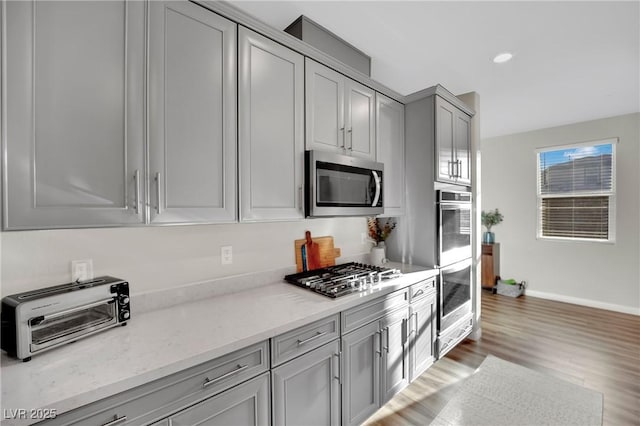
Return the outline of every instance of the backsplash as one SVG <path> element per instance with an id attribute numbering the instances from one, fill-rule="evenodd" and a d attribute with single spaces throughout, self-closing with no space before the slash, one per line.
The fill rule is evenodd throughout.
<path id="1" fill-rule="evenodd" d="M 133 295 L 225 277 L 282 268 L 295 267 L 294 240 L 304 238 L 304 231 L 309 229 L 314 236 L 333 235 L 335 246 L 341 248 L 342 257 L 337 259 L 338 264 L 345 258 L 369 253 L 370 243 L 361 243 L 361 234 L 366 231 L 366 219 L 362 217 L 347 218 L 317 219 L 291 222 L 254 223 L 182 226 L 113 228 L 0 232 L 2 255 L 0 292 L 3 296 L 31 289 L 65 283 L 71 280 L 71 260 L 93 259 L 94 276 L 111 275 L 130 281 Z M 220 250 L 222 246 L 233 246 L 233 264 L 221 265 Z"/>

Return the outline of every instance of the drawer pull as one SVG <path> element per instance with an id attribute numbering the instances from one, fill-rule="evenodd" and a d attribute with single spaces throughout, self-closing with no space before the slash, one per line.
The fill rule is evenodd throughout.
<path id="1" fill-rule="evenodd" d="M 423 289 L 419 289 L 413 296 L 414 297 L 418 297 L 419 295 L 424 294 L 424 293 Z"/>
<path id="2" fill-rule="evenodd" d="M 125 415 L 121 417 L 118 418 L 117 415 L 113 415 L 115 419 L 109 422 L 103 424 L 103 426 L 114 426 L 123 423 L 127 420 L 127 416 Z"/>
<path id="3" fill-rule="evenodd" d="M 203 384 L 203 388 L 207 388 L 207 387 L 216 383 L 233 375 L 239 373 L 239 372 L 248 368 L 248 365 L 240 365 L 239 363 L 235 369 L 218 377 L 214 379 L 212 379 L 206 378 Z"/>
<path id="4" fill-rule="evenodd" d="M 303 340 L 299 340 L 298 338 L 297 342 L 298 346 L 301 346 L 319 338 L 324 335 L 327 334 L 327 331 L 323 331 L 325 332 L 317 332 L 317 334 L 309 338 Z"/>

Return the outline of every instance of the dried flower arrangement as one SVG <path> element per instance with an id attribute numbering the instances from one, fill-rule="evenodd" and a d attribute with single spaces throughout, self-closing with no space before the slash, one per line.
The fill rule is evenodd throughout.
<path id="1" fill-rule="evenodd" d="M 371 218 L 367 218 L 368 230 L 369 237 L 377 244 L 386 240 L 389 236 L 396 226 L 396 222 L 392 219 L 386 219 L 384 224 L 377 218 L 369 217 Z"/>

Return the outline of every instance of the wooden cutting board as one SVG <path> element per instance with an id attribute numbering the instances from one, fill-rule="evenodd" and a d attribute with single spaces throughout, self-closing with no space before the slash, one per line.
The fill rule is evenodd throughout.
<path id="1" fill-rule="evenodd" d="M 335 261 L 336 257 L 340 257 L 341 253 L 340 248 L 334 248 L 334 241 L 332 236 L 312 237 L 309 231 L 306 231 L 306 238 L 294 241 L 297 272 L 312 270 L 335 265 Z"/>

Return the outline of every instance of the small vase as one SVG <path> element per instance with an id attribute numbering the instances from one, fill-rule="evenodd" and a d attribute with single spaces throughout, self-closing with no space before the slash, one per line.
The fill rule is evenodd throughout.
<path id="1" fill-rule="evenodd" d="M 370 263 L 374 265 L 382 265 L 386 260 L 386 249 L 384 241 L 379 241 L 376 246 L 371 247 L 370 258 Z"/>
<path id="2" fill-rule="evenodd" d="M 495 242 L 495 237 L 494 233 L 490 231 L 487 231 L 483 233 L 483 237 L 482 240 L 483 244 L 494 244 Z"/>

